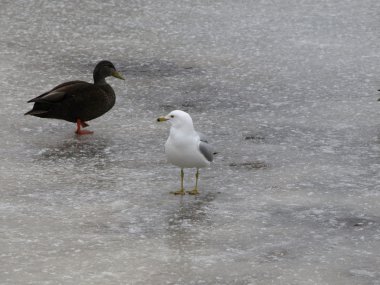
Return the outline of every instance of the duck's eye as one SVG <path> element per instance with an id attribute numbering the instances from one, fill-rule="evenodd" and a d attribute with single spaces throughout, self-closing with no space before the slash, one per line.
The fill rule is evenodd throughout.
<path id="1" fill-rule="evenodd" d="M 174 115 L 169 116 L 172 118 L 174 118 Z"/>

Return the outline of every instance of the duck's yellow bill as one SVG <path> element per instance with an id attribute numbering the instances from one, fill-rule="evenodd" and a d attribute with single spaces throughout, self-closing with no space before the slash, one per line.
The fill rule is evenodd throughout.
<path id="1" fill-rule="evenodd" d="M 125 80 L 123 76 L 119 72 L 115 70 L 115 71 L 112 72 L 112 76 L 119 79 Z"/>

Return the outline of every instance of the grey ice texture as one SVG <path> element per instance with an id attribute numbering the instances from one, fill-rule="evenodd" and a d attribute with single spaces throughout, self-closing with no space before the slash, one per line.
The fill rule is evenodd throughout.
<path id="1" fill-rule="evenodd" d="M 213 0 L 69 1 L 16 1 L 2 0 L 0 4 L 0 137 L 0 285 L 92 284 L 226 284 L 230 285 L 269 284 L 380 284 L 380 104 L 377 100 L 380 81 L 379 0 L 330 1 L 291 0 Z M 26 101 L 67 80 L 92 80 L 93 67 L 101 58 L 110 60 L 125 74 L 126 80 L 108 79 L 118 96 L 115 107 L 102 117 L 90 122 L 91 136 L 75 137 L 73 123 L 22 116 L 31 106 Z M 168 133 L 168 125 L 155 123 L 155 119 L 176 108 L 191 113 L 196 129 L 206 134 L 219 153 L 211 167 L 202 170 L 200 178 L 200 196 L 179 198 L 168 193 L 179 188 L 179 169 L 165 162 L 164 146 Z M 193 187 L 194 171 L 186 170 L 186 188 Z"/>

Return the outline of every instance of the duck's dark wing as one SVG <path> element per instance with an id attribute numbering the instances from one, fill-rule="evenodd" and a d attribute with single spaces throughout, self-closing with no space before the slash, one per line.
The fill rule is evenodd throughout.
<path id="1" fill-rule="evenodd" d="M 74 87 L 74 89 L 77 85 L 86 84 L 90 84 L 84 81 L 69 81 L 71 82 L 66 82 L 59 85 L 50 90 L 28 101 L 28 103 L 35 102 L 40 102 L 42 101 L 47 102 L 51 101 L 52 102 L 56 102 L 63 99 L 63 95 L 70 91 L 70 89 Z"/>
<path id="2" fill-rule="evenodd" d="M 83 120 L 90 120 L 100 115 L 103 103 L 105 102 L 98 102 L 105 96 L 105 92 L 99 87 L 93 84 L 82 81 L 70 81 L 57 86 L 51 90 L 29 101 L 35 103 L 32 110 L 26 113 L 26 115 L 32 115 L 44 118 L 52 118 L 61 119 L 74 122 L 79 118 Z"/>

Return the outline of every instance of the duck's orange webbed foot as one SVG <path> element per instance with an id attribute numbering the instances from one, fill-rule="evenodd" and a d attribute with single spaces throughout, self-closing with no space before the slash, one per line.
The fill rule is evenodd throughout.
<path id="1" fill-rule="evenodd" d="M 77 124 L 77 128 L 75 133 L 78 135 L 94 134 L 93 133 L 93 131 L 83 130 L 82 131 L 81 127 L 85 128 L 85 127 L 89 126 L 87 123 L 79 119 L 78 118 L 76 122 Z"/>

